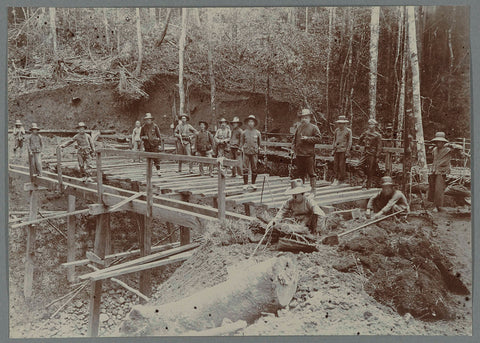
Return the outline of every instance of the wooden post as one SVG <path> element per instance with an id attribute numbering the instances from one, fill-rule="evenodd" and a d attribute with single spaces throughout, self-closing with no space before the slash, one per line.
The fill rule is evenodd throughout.
<path id="1" fill-rule="evenodd" d="M 62 158 L 61 147 L 59 146 L 58 145 L 56 150 L 57 160 L 57 173 L 58 177 L 59 191 L 62 192 L 63 188 L 62 166 Z"/>
<path id="2" fill-rule="evenodd" d="M 152 177 L 153 158 L 147 158 L 146 185 L 146 213 L 144 222 L 144 226 L 140 230 L 140 239 L 139 243 L 140 249 L 140 256 L 148 256 L 151 252 L 152 221 L 153 194 L 152 183 L 151 181 Z M 140 274 L 140 292 L 144 294 L 149 298 L 151 294 L 151 270 L 143 270 Z"/>
<path id="3" fill-rule="evenodd" d="M 26 258 L 25 266 L 24 285 L 24 294 L 25 298 L 30 298 L 32 294 L 33 284 L 34 265 L 35 251 L 36 230 L 35 225 L 29 225 L 27 233 Z M 36 190 L 30 190 L 30 199 L 29 220 L 31 221 L 37 219 L 38 205 L 38 194 Z"/>
<path id="4" fill-rule="evenodd" d="M 180 226 L 180 245 L 185 245 L 190 244 L 191 241 L 190 228 L 182 226 Z M 183 193 L 181 196 L 182 201 L 189 202 L 190 198 L 190 195 Z"/>
<path id="5" fill-rule="evenodd" d="M 218 217 L 220 220 L 225 219 L 226 204 L 225 195 L 226 182 L 222 164 L 219 161 L 218 166 L 218 200 L 217 198 L 218 206 Z"/>
<path id="6" fill-rule="evenodd" d="M 73 215 L 67 217 L 67 262 L 71 262 L 75 260 L 75 241 L 76 221 L 76 217 Z M 76 197 L 73 195 L 68 195 L 68 206 L 67 211 L 71 212 L 75 211 L 76 205 Z M 75 266 L 71 266 L 67 268 L 67 280 L 70 282 L 74 282 L 75 278 Z"/>
<path id="7" fill-rule="evenodd" d="M 105 255 L 109 255 L 112 253 L 111 238 L 111 220 L 110 222 L 111 215 L 110 213 L 106 213 L 105 215 L 104 213 L 104 222 L 106 238 L 105 247 Z"/>
<path id="8" fill-rule="evenodd" d="M 391 175 L 392 173 L 392 154 L 391 152 L 387 152 L 385 162 L 386 175 Z"/>
<path id="9" fill-rule="evenodd" d="M 89 315 L 89 321 L 88 336 L 93 337 L 98 336 L 100 310 L 102 290 L 102 280 L 100 280 L 91 282 L 90 304 Z M 104 214 L 99 214 L 96 219 L 96 226 L 95 239 L 94 252 L 99 258 L 104 259 L 105 255 L 106 241 L 106 231 L 104 225 Z M 101 153 L 97 152 L 96 164 L 97 172 L 97 186 L 98 202 L 103 204 L 103 187 L 102 168 Z"/>

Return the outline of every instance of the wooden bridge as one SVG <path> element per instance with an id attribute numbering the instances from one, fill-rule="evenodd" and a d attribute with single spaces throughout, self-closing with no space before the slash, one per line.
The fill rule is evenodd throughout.
<path id="1" fill-rule="evenodd" d="M 45 220 L 67 218 L 67 263 L 64 263 L 69 281 L 85 280 L 91 287 L 90 300 L 89 336 L 98 336 L 101 295 L 102 291 L 102 280 L 107 278 L 136 294 L 144 301 L 148 301 L 151 293 L 150 269 L 187 259 L 198 244 L 191 241 L 190 229 L 198 230 L 224 219 L 247 221 L 254 221 L 256 210 L 278 208 L 288 198 L 284 193 L 291 183 L 287 177 L 259 175 L 258 189 L 254 191 L 243 191 L 243 180 L 226 176 L 228 169 L 240 163 L 235 160 L 157 153 L 139 152 L 111 149 L 98 149 L 95 163 L 96 182 L 86 183 L 72 175 L 76 175 L 76 161 L 62 161 L 60 150 L 57 150 L 57 161 L 48 167 L 54 171 L 44 171 L 41 177 L 34 176 L 28 167 L 9 165 L 9 174 L 26 179 L 24 189 L 30 193 L 30 207 L 28 220 L 22 223 L 10 223 L 10 229 L 27 228 L 27 237 L 24 292 L 26 298 L 32 296 L 34 267 L 36 225 Z M 119 211 L 130 211 L 137 217 L 139 250 L 112 253 L 110 237 L 110 215 Z M 326 209 L 335 204 L 368 199 L 377 189 L 364 190 L 346 185 L 334 186 L 322 180 L 317 187 L 315 200 Z M 93 252 L 87 252 L 86 259 L 75 261 L 75 216 L 82 214 L 96 216 L 95 246 Z M 38 193 L 48 189 L 65 194 L 67 205 L 65 211 L 38 219 Z M 162 220 L 170 229 L 174 224 L 180 226 L 180 241 L 152 247 L 152 222 L 154 218 Z M 177 162 L 191 163 L 202 163 L 215 166 L 215 177 L 186 173 L 177 173 Z M 115 277 L 134 272 L 140 272 L 139 291 Z M 153 158 L 161 160 L 162 177 L 152 175 Z M 75 266 L 86 265 L 92 268 L 92 272 L 81 276 L 75 275 Z M 76 209 L 75 203 L 77 196 L 90 202 L 88 208 Z M 140 257 L 119 264 L 114 261 L 119 257 L 132 257 L 136 255 Z M 125 163 L 132 160 L 145 159 L 142 163 Z"/>

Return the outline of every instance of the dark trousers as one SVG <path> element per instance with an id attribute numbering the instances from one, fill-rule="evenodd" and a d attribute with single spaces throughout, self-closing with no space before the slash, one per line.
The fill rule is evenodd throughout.
<path id="1" fill-rule="evenodd" d="M 31 159 L 30 164 L 31 162 L 33 174 L 40 176 L 42 175 L 42 166 L 41 153 L 39 152 L 32 152 L 30 157 Z"/>
<path id="2" fill-rule="evenodd" d="M 238 148 L 231 147 L 230 149 L 233 161 L 234 160 L 239 160 L 241 164 L 242 162 L 242 155 Z M 238 167 L 233 167 L 232 170 L 232 176 L 241 175 L 243 174 L 241 165 L 236 166 Z"/>
<path id="3" fill-rule="evenodd" d="M 443 207 L 444 203 L 444 194 L 446 186 L 446 174 L 430 174 L 429 177 L 429 185 L 428 200 L 434 202 L 436 208 L 440 208 L 438 207 Z"/>
<path id="4" fill-rule="evenodd" d="M 297 177 L 302 179 L 305 183 L 305 179 L 307 175 L 312 179 L 316 179 L 315 168 L 315 157 L 313 156 L 296 156 Z"/>
<path id="5" fill-rule="evenodd" d="M 344 181 L 346 177 L 346 157 L 345 152 L 335 152 L 334 157 L 334 171 L 335 179 L 339 180 L 340 181 Z"/>
<path id="6" fill-rule="evenodd" d="M 378 166 L 377 161 L 377 159 L 375 155 L 366 154 L 361 157 L 360 164 L 364 173 L 366 176 L 366 184 L 367 188 L 371 187 L 375 177 L 377 173 Z"/>
<path id="7" fill-rule="evenodd" d="M 250 169 L 252 173 L 252 184 L 254 184 L 256 180 L 257 174 L 257 172 L 258 154 L 244 154 L 243 159 L 243 173 L 244 181 L 246 180 L 244 179 L 248 180 L 248 176 L 249 170 Z"/>
<path id="8" fill-rule="evenodd" d="M 206 157 L 212 157 L 211 150 L 207 151 L 198 151 L 197 149 L 196 154 L 197 156 Z M 204 173 L 204 163 L 199 163 L 199 171 L 202 176 Z M 213 165 L 211 164 L 208 166 L 209 170 L 209 174 L 212 175 L 213 169 Z"/>
<path id="9" fill-rule="evenodd" d="M 160 151 L 158 146 L 154 146 L 147 144 L 144 145 L 145 151 L 146 152 L 150 152 L 159 153 Z M 153 159 L 153 162 L 155 166 L 158 172 L 160 169 L 160 160 L 158 159 Z"/>

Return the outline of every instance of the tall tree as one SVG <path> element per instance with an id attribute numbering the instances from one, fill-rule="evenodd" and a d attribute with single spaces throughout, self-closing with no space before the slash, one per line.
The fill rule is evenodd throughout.
<path id="1" fill-rule="evenodd" d="M 54 7 L 50 7 L 49 10 L 50 21 L 50 25 L 51 37 L 53 46 L 53 50 L 55 58 L 57 57 L 57 43 L 56 24 L 56 8 Z"/>
<path id="2" fill-rule="evenodd" d="M 403 34 L 403 44 L 402 55 L 400 59 L 401 61 L 401 71 L 399 91 L 398 110 L 397 133 L 397 145 L 400 146 L 401 144 L 404 127 L 405 107 L 406 77 L 406 73 L 408 60 L 408 48 L 406 36 L 405 19 L 405 7 L 401 7 L 400 10 L 399 32 L 399 36 Z M 401 40 L 400 38 L 398 42 L 400 44 Z"/>
<path id="3" fill-rule="evenodd" d="M 308 22 L 309 12 L 309 8 L 307 7 L 305 7 L 305 32 L 308 33 Z"/>
<path id="4" fill-rule="evenodd" d="M 109 28 L 107 15 L 106 11 L 108 10 L 105 8 L 103 8 L 103 15 L 105 31 L 105 35 L 107 47 L 110 51 L 110 39 Z"/>
<path id="5" fill-rule="evenodd" d="M 380 7 L 372 7 L 371 11 L 370 36 L 370 66 L 369 70 L 370 80 L 369 85 L 370 107 L 370 117 L 375 119 L 376 115 L 376 104 L 377 82 L 378 49 L 379 29 L 379 23 Z"/>
<path id="6" fill-rule="evenodd" d="M 186 41 L 187 17 L 187 9 L 182 7 L 182 11 L 181 32 L 179 42 L 179 85 L 178 83 L 179 91 L 179 99 L 180 97 L 179 112 L 180 114 L 184 113 L 185 107 L 185 101 L 184 78 L 184 53 Z"/>
<path id="7" fill-rule="evenodd" d="M 216 109 L 216 90 L 214 70 L 213 54 L 214 50 L 212 33 L 213 29 L 213 22 L 212 9 L 207 9 L 207 23 L 206 28 L 207 26 L 208 48 L 207 54 L 208 60 L 209 73 L 210 85 L 210 94 L 211 114 L 213 118 L 214 126 L 217 122 Z"/>
<path id="8" fill-rule="evenodd" d="M 165 38 L 171 16 L 172 9 L 171 8 L 167 8 L 165 23 L 163 27 L 162 32 L 159 39 L 155 42 L 155 47 L 160 47 L 160 46 Z"/>
<path id="9" fill-rule="evenodd" d="M 329 99 L 329 82 L 330 68 L 330 64 L 332 45 L 335 23 L 335 17 L 336 7 L 329 7 L 328 10 L 329 23 L 328 30 L 328 41 L 327 52 L 326 75 L 326 87 L 325 91 L 326 105 L 326 111 L 327 121 L 330 122 Z"/>
<path id="10" fill-rule="evenodd" d="M 138 54 L 138 58 L 137 65 L 135 70 L 135 74 L 136 76 L 140 75 L 143 59 L 143 46 L 141 28 L 140 8 L 136 8 L 136 24 L 137 38 Z"/>
<path id="11" fill-rule="evenodd" d="M 427 168 L 423 129 L 421 106 L 420 85 L 420 77 L 417 47 L 415 13 L 415 7 L 411 6 L 407 6 L 408 24 L 408 37 L 410 57 L 410 62 L 412 73 L 412 86 L 413 108 L 413 112 L 415 124 L 418 166 L 420 170 L 420 179 L 421 183 L 427 183 L 428 172 Z"/>

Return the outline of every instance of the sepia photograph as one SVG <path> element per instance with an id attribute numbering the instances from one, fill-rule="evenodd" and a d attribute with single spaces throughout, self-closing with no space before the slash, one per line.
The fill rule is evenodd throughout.
<path id="1" fill-rule="evenodd" d="M 472 336 L 472 166 L 470 6 L 378 6 L 298 7 L 8 7 L 7 55 L 8 157 L 8 336 L 13 339 L 46 338 L 165 336 L 377 336 Z"/>

